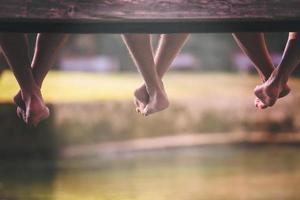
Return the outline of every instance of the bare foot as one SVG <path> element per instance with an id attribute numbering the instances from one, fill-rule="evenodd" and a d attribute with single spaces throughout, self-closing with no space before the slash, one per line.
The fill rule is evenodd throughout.
<path id="1" fill-rule="evenodd" d="M 274 72 L 268 80 L 264 83 L 260 85 L 256 86 L 255 90 L 254 91 L 255 94 L 259 99 L 264 106 L 260 106 L 263 108 L 266 106 L 273 106 L 279 97 L 281 97 L 285 96 L 290 92 L 290 88 L 287 85 L 287 81 L 283 81 L 277 78 L 276 73 L 278 72 Z"/>
<path id="2" fill-rule="evenodd" d="M 148 103 L 142 112 L 143 116 L 147 116 L 156 112 L 157 112 L 161 111 L 165 109 L 169 106 L 169 102 L 166 94 L 164 88 L 163 84 L 161 82 L 161 86 L 160 89 L 157 89 L 152 91 L 147 89 L 149 96 L 149 101 Z"/>
<path id="3" fill-rule="evenodd" d="M 290 93 L 290 89 L 288 85 L 286 84 L 285 84 L 282 89 L 282 90 L 279 94 L 278 98 L 281 98 L 286 96 Z M 257 96 L 254 101 L 255 106 L 260 109 L 264 109 L 268 107 L 268 105 L 264 104 Z"/>
<path id="4" fill-rule="evenodd" d="M 149 97 L 145 84 L 142 84 L 140 87 L 135 90 L 134 95 L 135 99 L 134 97 L 134 102 L 136 106 L 136 110 L 138 113 L 142 113 L 142 112 L 148 103 L 149 101 Z"/>
<path id="5" fill-rule="evenodd" d="M 29 95 L 25 94 L 18 93 L 15 97 L 14 99 L 15 103 L 18 103 L 17 114 L 20 118 L 22 117 L 25 122 L 26 123 L 30 125 L 37 126 L 39 122 L 45 119 L 49 116 L 49 110 L 44 103 L 40 92 L 33 92 L 35 93 Z M 21 99 L 18 98 L 21 96 Z"/>

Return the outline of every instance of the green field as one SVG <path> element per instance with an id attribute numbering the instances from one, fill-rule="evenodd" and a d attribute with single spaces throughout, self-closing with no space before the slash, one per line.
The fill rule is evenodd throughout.
<path id="1" fill-rule="evenodd" d="M 134 90 L 142 81 L 140 75 L 136 73 L 101 74 L 95 73 L 71 72 L 57 72 L 50 72 L 45 81 L 42 89 L 45 101 L 54 103 L 57 102 L 74 102 L 105 100 L 110 100 L 131 99 Z M 253 95 L 252 91 L 255 85 L 259 83 L 258 77 L 244 74 L 214 73 L 177 73 L 169 73 L 165 78 L 165 85 L 170 98 L 178 98 L 212 96 L 226 96 L 249 95 Z M 11 72 L 6 71 L 0 79 L 0 101 L 9 101 L 19 88 Z M 293 80 L 291 85 L 300 85 L 298 80 Z"/>
<path id="2" fill-rule="evenodd" d="M 274 107 L 262 111 L 257 109 L 253 105 L 253 88 L 260 82 L 257 76 L 253 75 L 226 73 L 168 73 L 165 79 L 165 86 L 170 99 L 171 106 L 164 111 L 145 118 L 135 112 L 135 107 L 132 101 L 134 89 L 143 81 L 138 73 L 99 74 L 95 73 L 59 72 L 49 72 L 43 88 L 43 94 L 51 112 L 51 117 L 45 121 L 45 127 L 51 134 L 56 133 L 60 146 L 79 144 L 92 144 L 110 141 L 115 141 L 140 138 L 175 135 L 189 133 L 202 133 L 263 132 L 271 133 L 300 132 L 300 111 L 298 105 L 300 98 L 298 91 L 300 90 L 300 79 L 293 78 L 289 84 L 292 89 L 292 93 L 285 98 L 279 100 Z M 23 131 L 21 122 L 15 119 L 15 106 L 2 104 L 0 112 L 8 118 L 1 120 L 0 128 L 8 133 L 2 136 L 4 141 L 11 136 L 10 131 L 19 127 L 19 133 Z M 6 72 L 0 80 L 0 101 L 5 102 L 10 101 L 19 88 L 10 72 Z M 16 146 L 21 146 L 17 142 Z"/>

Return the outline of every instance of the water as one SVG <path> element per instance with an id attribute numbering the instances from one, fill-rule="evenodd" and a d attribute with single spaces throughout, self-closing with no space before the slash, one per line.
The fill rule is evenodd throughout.
<path id="1" fill-rule="evenodd" d="M 0 199 L 29 200 L 83 200 L 170 200 L 233 199 L 299 199 L 300 193 L 300 148 L 293 146 L 269 146 L 216 146 L 196 148 L 177 149 L 161 151 L 128 153 L 119 155 L 100 156 L 96 158 L 91 158 L 67 160 L 60 160 L 56 162 L 34 161 L 11 161 L 1 162 L 0 173 Z"/>

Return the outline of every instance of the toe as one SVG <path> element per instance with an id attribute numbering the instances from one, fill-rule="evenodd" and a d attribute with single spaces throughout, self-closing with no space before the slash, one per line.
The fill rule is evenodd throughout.
<path id="1" fill-rule="evenodd" d="M 254 103 L 255 107 L 257 107 L 259 109 L 264 109 L 268 107 L 267 105 L 262 102 L 259 98 L 255 98 Z"/>
<path id="2" fill-rule="evenodd" d="M 16 112 L 17 116 L 21 119 L 24 120 L 24 111 L 19 107 L 17 107 Z"/>
<path id="3" fill-rule="evenodd" d="M 150 110 L 149 106 L 147 106 L 143 109 L 142 113 L 145 117 L 149 115 L 150 114 Z"/>
<path id="4" fill-rule="evenodd" d="M 139 107 L 136 107 L 136 111 L 137 113 L 141 113 L 141 111 Z"/>
<path id="5" fill-rule="evenodd" d="M 254 103 L 255 107 L 257 107 L 258 109 L 259 103 L 260 102 L 258 98 L 255 98 Z"/>
<path id="6" fill-rule="evenodd" d="M 267 105 L 262 102 L 258 100 L 259 101 L 257 105 L 258 108 L 260 109 L 264 109 L 268 107 Z"/>
<path id="7" fill-rule="evenodd" d="M 13 100 L 15 105 L 19 107 L 24 110 L 26 109 L 25 103 L 24 102 L 22 98 L 18 95 L 16 95 Z"/>

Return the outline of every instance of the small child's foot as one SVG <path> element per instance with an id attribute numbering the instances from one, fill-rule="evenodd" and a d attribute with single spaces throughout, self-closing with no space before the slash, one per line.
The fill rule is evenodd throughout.
<path id="1" fill-rule="evenodd" d="M 260 104 L 259 108 L 261 107 L 262 109 L 269 106 L 273 106 L 277 100 L 278 98 L 286 96 L 290 91 L 290 89 L 287 85 L 287 83 L 276 79 L 276 75 L 274 76 L 269 78 L 269 80 L 262 84 L 256 87 L 254 91 L 255 95 L 258 97 L 262 104 Z M 263 106 L 260 105 L 262 105 L 263 103 Z"/>
<path id="2" fill-rule="evenodd" d="M 290 89 L 288 85 L 287 84 L 283 84 L 282 88 L 281 88 L 279 93 L 278 98 L 282 98 L 286 96 L 290 93 Z M 256 97 L 254 103 L 256 107 L 260 109 L 264 109 L 268 107 L 269 106 L 273 106 L 271 105 L 265 104 L 264 102 L 259 99 L 261 98 Z M 257 87 L 259 87 L 263 85 L 265 84 L 263 84 L 261 85 Z M 276 98 L 275 102 L 277 100 Z M 273 105 L 275 103 L 274 101 Z M 256 91 L 256 89 L 254 90 Z M 256 92 L 254 93 L 256 94 Z"/>
<path id="3" fill-rule="evenodd" d="M 157 112 L 161 111 L 165 109 L 169 106 L 169 102 L 163 86 L 163 84 L 161 84 L 161 87 L 162 89 L 157 90 L 153 92 L 149 92 L 149 101 L 148 103 L 142 112 L 143 115 L 146 116 L 147 116 L 156 112 Z"/>
<path id="4" fill-rule="evenodd" d="M 22 116 L 22 117 L 25 122 L 26 123 L 30 125 L 37 126 L 39 122 L 49 117 L 49 110 L 44 103 L 41 95 L 40 92 L 36 92 L 30 95 L 26 95 L 22 94 L 22 99 L 24 103 L 25 107 L 25 110 L 21 110 L 23 109 L 20 107 L 17 108 L 17 112 L 18 116 Z"/>
<path id="5" fill-rule="evenodd" d="M 148 103 L 149 101 L 149 96 L 145 85 L 143 83 L 140 87 L 135 90 L 134 95 L 135 99 L 134 97 L 134 102 L 136 106 L 136 110 L 138 113 L 142 113 L 142 112 Z"/>
<path id="6" fill-rule="evenodd" d="M 255 94 L 265 106 L 273 106 L 278 98 L 279 96 L 279 87 L 265 84 L 261 84 L 263 85 L 257 85 L 254 91 Z"/>

